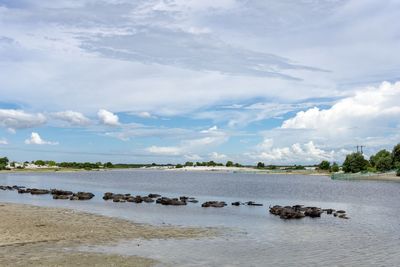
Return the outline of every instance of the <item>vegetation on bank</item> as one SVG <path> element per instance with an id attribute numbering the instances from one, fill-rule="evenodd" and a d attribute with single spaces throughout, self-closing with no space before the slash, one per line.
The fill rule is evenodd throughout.
<path id="1" fill-rule="evenodd" d="M 390 151 L 384 149 L 371 156 L 369 160 L 365 159 L 363 154 L 359 152 L 352 153 L 347 155 L 341 167 L 335 162 L 331 163 L 325 159 L 316 165 L 307 166 L 299 165 L 284 166 L 276 165 L 267 165 L 263 162 L 259 162 L 255 165 L 244 165 L 232 161 L 228 161 L 224 164 L 213 161 L 199 162 L 194 162 L 188 161 L 183 164 L 131 164 L 125 164 L 121 163 L 115 164 L 108 162 L 103 163 L 99 162 L 94 163 L 88 162 L 57 162 L 50 160 L 38 160 L 30 162 L 27 161 L 23 163 L 12 162 L 6 157 L 0 158 L 0 170 L 15 169 L 46 169 L 44 168 L 55 169 L 59 168 L 66 169 L 82 169 L 86 170 L 99 169 L 114 169 L 131 168 L 154 167 L 169 167 L 173 168 L 194 167 L 201 167 L 199 166 L 212 167 L 222 166 L 229 167 L 242 167 L 255 168 L 263 170 L 295 171 L 300 170 L 304 170 L 336 173 L 341 170 L 346 173 L 351 173 L 370 172 L 368 173 L 395 171 L 397 176 L 400 176 L 400 142 Z"/>
<path id="2" fill-rule="evenodd" d="M 128 164 L 120 163 L 114 164 L 110 162 L 100 163 L 102 162 L 97 162 L 93 163 L 89 162 L 57 162 L 50 160 L 38 160 L 30 162 L 26 161 L 22 163 L 14 162 L 10 162 L 7 157 L 2 157 L 4 158 L 0 158 L 0 170 L 23 169 L 56 169 L 69 169 L 73 170 L 78 169 L 90 170 L 101 169 L 116 169 L 133 168 L 137 168 L 157 166 L 167 166 L 165 165 L 158 165 L 154 163 L 150 164 Z M 171 163 L 169 166 L 173 166 Z"/>
<path id="3" fill-rule="evenodd" d="M 374 155 L 371 156 L 369 160 L 365 159 L 363 154 L 359 152 L 352 153 L 347 155 L 342 167 L 343 171 L 347 173 L 370 172 L 386 172 L 390 171 L 395 170 L 397 176 L 400 176 L 400 143 L 393 147 L 392 152 L 390 152 L 384 149 L 379 151 Z"/>

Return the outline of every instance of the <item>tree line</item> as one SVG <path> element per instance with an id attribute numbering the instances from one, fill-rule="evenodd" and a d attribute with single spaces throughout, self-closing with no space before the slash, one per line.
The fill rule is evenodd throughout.
<path id="1" fill-rule="evenodd" d="M 355 152 L 347 155 L 342 165 L 342 170 L 346 173 L 355 173 L 367 171 L 370 172 L 385 172 L 393 170 L 397 170 L 396 171 L 397 176 L 400 176 L 400 143 L 393 147 L 392 152 L 385 149 L 380 150 L 375 154 L 370 156 L 369 160 L 365 158 L 363 154 L 359 152 Z M 334 172 L 339 171 L 339 166 L 334 162 L 331 166 L 329 161 L 323 161 L 317 166 L 322 170 L 328 170 Z"/>

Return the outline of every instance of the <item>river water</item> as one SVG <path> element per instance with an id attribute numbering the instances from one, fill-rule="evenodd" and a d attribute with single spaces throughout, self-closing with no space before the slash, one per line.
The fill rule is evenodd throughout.
<path id="1" fill-rule="evenodd" d="M 143 240 L 127 241 L 112 247 L 89 247 L 82 250 L 110 252 L 155 258 L 162 262 L 160 266 L 400 266 L 400 183 L 394 182 L 360 181 L 337 181 L 324 176 L 278 175 L 232 173 L 169 171 L 151 170 L 117 170 L 111 171 L 76 172 L 72 173 L 26 173 L 0 174 L 0 185 L 20 185 L 39 188 L 55 188 L 74 191 L 91 191 L 97 196 L 89 201 L 54 200 L 48 195 L 43 196 L 21 195 L 11 191 L 0 191 L 0 202 L 22 203 L 54 207 L 63 207 L 132 220 L 136 222 L 160 225 L 171 225 L 213 227 L 219 227 L 223 233 L 218 237 L 189 240 Z M 268 213 L 268 205 L 286 205 L 299 204 L 346 210 L 350 219 L 346 220 L 323 214 L 322 218 L 285 221 Z M 108 191 L 118 193 L 127 193 L 143 195 L 157 193 L 169 197 L 190 196 L 195 197 L 201 202 L 176 207 L 153 204 L 115 203 L 102 200 L 103 193 Z M 229 205 L 224 208 L 201 208 L 201 203 L 208 200 L 216 200 L 225 201 L 229 204 L 235 201 L 255 201 L 265 205 L 262 207 L 241 206 L 237 207 Z"/>

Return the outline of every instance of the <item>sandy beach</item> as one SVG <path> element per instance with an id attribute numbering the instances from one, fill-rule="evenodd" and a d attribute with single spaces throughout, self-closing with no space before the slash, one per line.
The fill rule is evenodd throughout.
<path id="1" fill-rule="evenodd" d="M 308 170 L 278 170 L 261 169 L 249 167 L 237 167 L 215 166 L 185 166 L 181 168 L 153 167 L 157 169 L 169 171 L 173 171 L 182 172 L 186 171 L 193 172 L 215 172 L 238 173 L 245 173 L 262 174 L 266 174 L 297 175 L 311 175 L 326 176 L 330 174 L 324 171 Z"/>
<path id="2" fill-rule="evenodd" d="M 207 237 L 215 234 L 214 230 L 197 228 L 173 227 L 168 226 L 162 227 L 140 224 L 136 224 L 130 221 L 86 213 L 65 209 L 40 207 L 28 205 L 0 203 L 0 212 L 2 216 L 0 223 L 1 232 L 0 236 L 0 266 L 153 266 L 159 262 L 152 259 L 133 256 L 124 256 L 113 254 L 87 253 L 77 251 L 76 247 L 93 245 L 112 244 L 121 240 L 144 239 L 182 239 Z"/>

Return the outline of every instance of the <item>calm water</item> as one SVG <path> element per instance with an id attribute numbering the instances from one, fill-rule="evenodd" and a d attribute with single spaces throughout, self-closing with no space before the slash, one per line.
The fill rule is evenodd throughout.
<path id="1" fill-rule="evenodd" d="M 197 226 L 225 227 L 224 234 L 216 238 L 178 241 L 174 240 L 128 241 L 112 247 L 93 247 L 81 249 L 146 256 L 158 259 L 165 265 L 176 266 L 400 266 L 400 183 L 392 182 L 357 181 L 333 181 L 328 177 L 306 176 L 246 174 L 233 173 L 157 171 L 153 170 L 127 170 L 121 171 L 69 173 L 11 174 L 0 174 L 0 185 L 24 185 L 28 187 L 47 188 L 56 188 L 75 191 L 89 191 L 97 194 L 93 200 L 84 202 L 74 201 L 52 200 L 50 196 L 19 195 L 15 192 L 0 191 L 0 201 L 72 208 L 146 223 Z M 326 215 L 318 219 L 307 218 L 294 221 L 284 221 L 268 213 L 268 205 L 288 205 L 301 204 L 346 210 L 351 219 L 343 220 Z M 101 198 L 105 191 L 136 194 L 160 193 L 164 196 L 173 197 L 184 195 L 196 197 L 200 203 L 179 207 L 169 207 L 153 204 L 141 204 L 105 202 Z M 254 201 L 263 203 L 265 207 L 235 207 L 229 206 L 221 209 L 205 208 L 200 207 L 202 200 L 222 200 L 229 203 L 235 201 Z"/>

